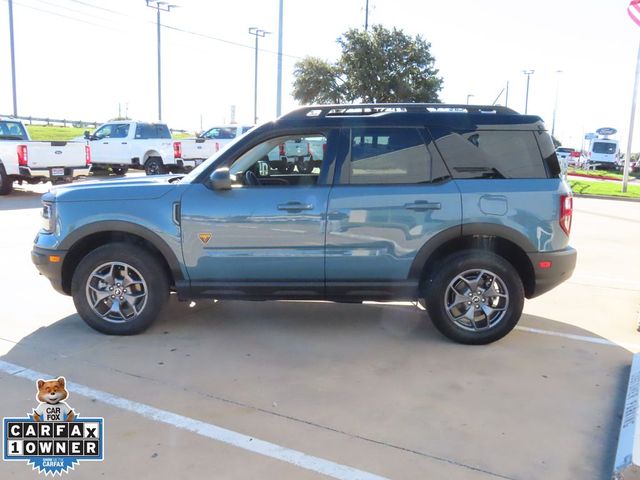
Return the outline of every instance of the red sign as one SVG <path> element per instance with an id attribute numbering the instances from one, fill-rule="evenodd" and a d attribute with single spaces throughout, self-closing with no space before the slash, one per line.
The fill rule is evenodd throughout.
<path id="1" fill-rule="evenodd" d="M 634 22 L 639 26 L 640 26 L 640 0 L 631 0 L 627 10 L 629 15 Z"/>

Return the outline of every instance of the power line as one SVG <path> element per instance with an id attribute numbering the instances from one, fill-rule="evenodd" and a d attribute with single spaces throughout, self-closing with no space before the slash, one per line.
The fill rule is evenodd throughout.
<path id="1" fill-rule="evenodd" d="M 117 11 L 106 8 L 79 0 L 71 0 L 72 2 L 98 9 L 104 11 L 112 13 L 123 16 L 128 16 L 128 15 L 122 12 Z"/>
<path id="2" fill-rule="evenodd" d="M 34 0 L 40 3 L 44 4 L 58 8 L 61 8 L 68 11 L 79 14 L 88 16 L 99 20 L 103 20 L 104 18 L 105 17 L 100 17 L 83 11 L 74 9 L 61 5 L 44 0 Z M 24 3 L 23 6 L 27 6 Z"/>
<path id="3" fill-rule="evenodd" d="M 190 35 L 200 37 L 234 46 L 245 48 L 253 50 L 255 46 L 213 36 L 179 27 L 163 24 L 160 25 L 167 29 L 176 31 Z M 96 5 L 80 0 L 70 0 L 76 3 L 89 7 L 109 12 L 118 15 L 125 16 L 130 18 L 130 16 L 124 13 Z M 296 55 L 282 53 L 282 56 L 299 60 L 304 58 Z M 261 48 L 258 51 L 278 55 L 277 51 Z M 155 22 L 148 21 L 144 21 L 144 23 L 152 24 Z M 60 16 L 62 15 L 52 12 L 47 12 Z M 83 20 L 74 19 L 78 22 Z M 74 10 L 72 11 L 80 13 L 79 11 Z M 45 0 L 36 0 L 40 2 Z"/>
<path id="4" fill-rule="evenodd" d="M 17 2 L 14 0 L 14 4 L 19 5 L 22 7 L 30 9 L 51 15 L 75 21 L 80 23 L 84 23 L 90 25 L 114 31 L 125 32 L 124 30 L 114 28 L 100 24 L 94 23 L 86 20 L 80 19 L 52 11 L 39 8 L 29 5 Z"/>

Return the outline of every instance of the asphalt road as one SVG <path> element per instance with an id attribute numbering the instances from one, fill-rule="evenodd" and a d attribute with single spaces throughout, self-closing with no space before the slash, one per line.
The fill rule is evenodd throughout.
<path id="1" fill-rule="evenodd" d="M 606 479 L 611 471 L 632 352 L 640 351 L 640 334 L 636 330 L 640 303 L 639 204 L 576 198 L 572 243 L 579 251 L 578 266 L 573 278 L 555 290 L 527 303 L 518 329 L 496 344 L 480 347 L 459 346 L 444 339 L 430 325 L 424 313 L 411 305 L 345 305 L 305 302 L 199 302 L 194 306 L 173 300 L 163 317 L 144 335 L 123 338 L 102 336 L 85 326 L 68 298 L 57 294 L 32 266 L 28 252 L 39 225 L 39 194 L 45 187 L 27 187 L 0 201 L 0 361 L 0 387 L 4 393 L 0 416 L 23 416 L 36 406 L 35 374 L 42 373 L 47 379 L 62 375 L 84 388 L 71 393 L 68 403 L 82 416 L 102 416 L 105 423 L 105 461 L 79 464 L 68 478 L 221 478 L 228 479 L 385 478 L 526 479 Z M 23 462 L 1 462 L 0 478 L 34 478 L 38 476 Z M 9 374 L 7 365 L 19 366 Z"/>

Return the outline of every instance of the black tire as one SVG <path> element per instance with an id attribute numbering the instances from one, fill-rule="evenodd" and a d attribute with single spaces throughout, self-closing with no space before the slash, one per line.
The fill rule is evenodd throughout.
<path id="1" fill-rule="evenodd" d="M 0 163 L 0 195 L 6 195 L 10 194 L 13 190 L 13 181 L 6 173 L 4 166 Z"/>
<path id="2" fill-rule="evenodd" d="M 466 250 L 451 255 L 442 260 L 432 271 L 432 275 L 423 284 L 423 294 L 429 315 L 434 325 L 443 335 L 458 343 L 474 345 L 482 345 L 496 341 L 508 334 L 517 325 L 522 312 L 524 301 L 524 290 L 522 281 L 514 267 L 504 258 L 493 253 L 481 250 Z M 476 293 L 472 292 L 469 284 L 460 278 L 479 279 Z M 498 277 L 491 280 L 492 275 Z M 482 275 L 482 271 L 489 272 Z"/>
<path id="3" fill-rule="evenodd" d="M 112 167 L 111 169 L 115 175 L 125 175 L 127 172 L 129 167 L 123 166 L 120 167 Z"/>
<path id="4" fill-rule="evenodd" d="M 158 175 L 166 173 L 166 168 L 163 163 L 161 157 L 149 157 L 145 164 L 144 168 L 147 175 Z"/>
<path id="5" fill-rule="evenodd" d="M 152 324 L 167 302 L 169 294 L 169 279 L 158 258 L 141 247 L 127 243 L 112 243 L 100 247 L 92 251 L 81 260 L 73 275 L 71 288 L 74 304 L 79 314 L 88 325 L 97 331 L 110 335 L 132 335 L 144 331 Z M 134 311 L 133 303 L 118 303 L 117 311 L 132 314 L 130 318 L 105 318 L 105 310 L 107 317 L 114 303 L 112 293 L 118 293 L 121 287 L 122 300 L 130 296 L 137 300 L 140 311 Z M 96 282 L 96 272 L 103 273 L 109 264 L 116 264 L 109 279 Z M 103 296 L 109 290 L 104 299 L 95 302 L 96 310 L 91 306 L 89 297 L 99 290 Z M 127 281 L 121 269 L 124 264 L 128 267 L 126 271 L 130 279 L 137 281 L 125 287 Z M 146 298 L 139 294 L 146 293 Z"/>

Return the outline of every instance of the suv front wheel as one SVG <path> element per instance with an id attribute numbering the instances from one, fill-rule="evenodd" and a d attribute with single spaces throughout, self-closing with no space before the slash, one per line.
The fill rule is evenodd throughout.
<path id="1" fill-rule="evenodd" d="M 139 333 L 147 329 L 159 314 L 167 301 L 169 293 L 169 283 L 165 272 L 157 258 L 141 247 L 126 243 L 112 243 L 100 247 L 86 255 L 80 262 L 73 275 L 71 289 L 74 303 L 79 314 L 88 325 L 100 332 L 112 335 L 130 335 Z"/>
<path id="2" fill-rule="evenodd" d="M 519 275 L 510 263 L 498 255 L 481 250 L 468 250 L 453 254 L 445 258 L 433 271 L 432 276 L 423 284 L 423 293 L 429 315 L 434 325 L 442 334 L 459 343 L 480 345 L 493 342 L 507 335 L 515 326 L 520 319 L 524 302 L 524 289 Z"/>

